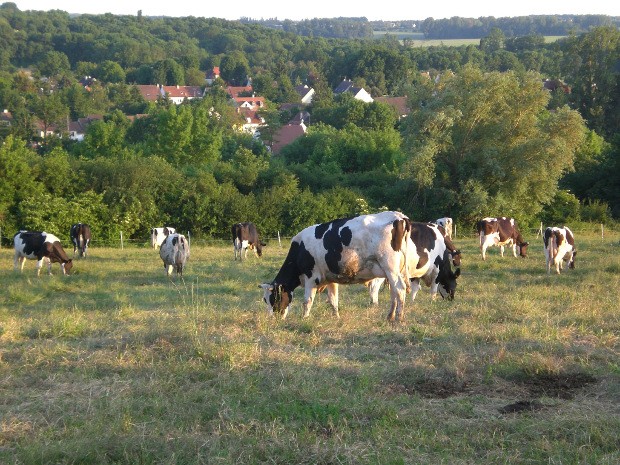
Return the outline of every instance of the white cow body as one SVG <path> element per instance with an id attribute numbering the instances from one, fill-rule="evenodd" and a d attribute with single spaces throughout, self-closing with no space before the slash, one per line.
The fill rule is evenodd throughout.
<path id="1" fill-rule="evenodd" d="M 456 280 L 460 274 L 460 267 L 453 273 L 450 265 L 456 256 L 447 244 L 446 239 L 435 224 L 417 223 L 413 222 L 408 248 L 407 260 L 408 274 L 412 280 L 411 290 L 412 302 L 421 288 L 420 280 L 430 287 L 432 301 L 436 298 L 438 291 L 442 297 L 453 299 L 456 288 Z M 386 280 L 382 278 L 375 278 L 369 284 L 370 295 L 372 304 L 378 304 L 378 294 L 381 286 Z"/>
<path id="2" fill-rule="evenodd" d="M 309 316 L 317 290 L 326 287 L 334 315 L 338 317 L 338 284 L 364 283 L 375 278 L 386 278 L 390 284 L 391 296 L 391 304 L 388 320 L 404 319 L 404 304 L 406 293 L 409 288 L 409 278 L 406 274 L 407 241 L 410 231 L 410 220 L 400 212 L 383 212 L 377 214 L 337 220 L 308 227 L 293 237 L 287 257 L 275 279 L 270 283 L 259 285 L 264 291 L 264 299 L 271 313 L 275 310 L 280 312 L 286 317 L 293 294 L 293 290 L 300 285 L 304 287 L 303 317 Z"/>
<path id="3" fill-rule="evenodd" d="M 40 232 L 20 231 L 14 235 L 14 271 L 23 271 L 26 259 L 37 260 L 36 267 L 38 277 L 44 260 L 48 268 L 48 274 L 51 275 L 52 263 L 60 263 L 61 268 L 64 275 L 68 275 L 72 265 L 72 261 L 67 255 L 62 247 L 59 239 L 55 235 L 44 232 Z"/>
<path id="4" fill-rule="evenodd" d="M 175 233 L 168 236 L 161 246 L 160 251 L 160 257 L 162 258 L 167 276 L 171 276 L 174 269 L 176 272 L 177 276 L 182 275 L 185 266 L 190 254 L 189 244 L 184 235 Z"/>
<path id="5" fill-rule="evenodd" d="M 575 257 L 577 253 L 575 246 L 573 233 L 568 227 L 564 226 L 563 228 L 555 227 L 547 227 L 543 235 L 543 239 L 545 251 L 547 274 L 550 274 L 552 264 L 558 275 L 563 268 L 563 262 L 567 260 L 569 268 L 575 269 Z"/>

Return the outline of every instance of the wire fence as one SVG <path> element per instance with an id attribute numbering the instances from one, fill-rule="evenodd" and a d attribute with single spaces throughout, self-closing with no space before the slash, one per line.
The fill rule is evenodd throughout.
<path id="1" fill-rule="evenodd" d="M 95 238 L 91 239 L 90 244 L 95 247 L 120 248 L 122 249 L 126 247 L 137 248 L 151 248 L 151 238 L 141 239 L 127 238 L 121 233 L 118 238 L 103 240 Z M 579 223 L 575 227 L 569 226 L 574 234 L 591 233 L 600 234 L 601 240 L 605 240 L 605 236 L 618 230 L 618 225 L 591 224 L 587 223 Z M 207 237 L 192 237 L 190 230 L 183 233 L 178 231 L 187 237 L 191 247 L 193 245 L 201 247 L 208 246 L 217 246 L 221 247 L 232 245 L 232 239 L 228 239 Z M 463 237 L 468 238 L 477 237 L 476 231 L 472 228 L 463 228 L 455 225 L 453 231 L 453 241 Z M 275 236 L 261 237 L 262 240 L 271 243 L 277 243 L 281 247 L 287 247 L 293 236 L 281 236 L 279 232 Z M 546 226 L 542 222 L 538 228 L 526 228 L 521 230 L 526 239 L 533 236 L 537 237 L 541 236 Z M 7 236 L 4 231 L 0 227 L 0 247 L 13 248 L 13 235 Z M 67 247 L 71 246 L 71 241 L 69 235 L 55 234 Z"/>

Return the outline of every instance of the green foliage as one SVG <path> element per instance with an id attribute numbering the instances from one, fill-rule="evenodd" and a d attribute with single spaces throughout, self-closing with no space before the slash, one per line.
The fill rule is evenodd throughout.
<path id="1" fill-rule="evenodd" d="M 562 190 L 558 190 L 550 203 L 545 208 L 541 215 L 541 219 L 544 224 L 555 225 L 561 226 L 565 224 L 571 224 L 581 220 L 581 206 L 579 200 L 570 192 Z"/>
<path id="2" fill-rule="evenodd" d="M 455 202 L 444 207 L 453 215 L 472 223 L 477 219 L 473 215 L 472 202 L 466 190 L 473 187 L 472 199 L 487 199 L 487 207 L 494 207 L 495 214 L 508 214 L 524 220 L 533 218 L 552 197 L 562 174 L 573 167 L 573 158 L 585 135 L 585 125 L 577 112 L 564 108 L 552 113 L 545 110 L 548 99 L 535 74 L 485 73 L 478 69 L 468 66 L 438 86 L 436 97 L 412 113 L 409 121 L 403 125 L 404 148 L 408 155 L 403 177 L 410 181 L 415 192 L 413 202 L 427 208 L 426 203 L 432 196 L 428 189 L 443 189 L 454 194 L 447 197 Z M 455 201 L 465 195 L 464 203 Z"/>

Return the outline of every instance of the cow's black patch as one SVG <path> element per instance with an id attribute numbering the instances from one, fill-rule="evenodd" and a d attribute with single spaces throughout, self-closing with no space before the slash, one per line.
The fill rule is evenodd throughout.
<path id="1" fill-rule="evenodd" d="M 316 226 L 315 229 L 314 234 L 316 239 L 321 239 L 327 230 L 328 230 L 332 223 L 328 222 L 329 223 L 323 223 Z"/>
<path id="2" fill-rule="evenodd" d="M 330 271 L 335 274 L 340 274 L 340 267 L 339 263 L 342 258 L 342 252 L 345 246 L 347 246 L 351 243 L 352 237 L 352 232 L 349 227 L 343 227 L 351 218 L 347 218 L 345 219 L 339 219 L 331 222 L 331 227 L 323 236 L 323 245 L 326 251 L 325 260 L 327 266 Z"/>
<path id="3" fill-rule="evenodd" d="M 46 250 L 44 246 L 45 238 L 42 232 L 38 231 L 29 231 L 25 232 L 20 232 L 15 235 L 19 237 L 24 244 L 24 255 L 34 255 L 38 258 L 36 259 L 40 261 L 45 254 Z"/>
<path id="4" fill-rule="evenodd" d="M 313 272 L 315 265 L 315 260 L 311 253 L 306 249 L 303 240 L 299 246 L 297 254 L 297 263 L 299 271 L 299 275 L 303 273 L 309 278 L 310 278 Z"/>
<path id="5" fill-rule="evenodd" d="M 315 284 L 318 285 L 319 285 L 320 281 L 318 277 L 316 278 L 315 279 Z"/>
<path id="6" fill-rule="evenodd" d="M 172 245 L 175 246 L 177 245 L 178 240 L 178 236 L 174 237 L 172 239 Z"/>

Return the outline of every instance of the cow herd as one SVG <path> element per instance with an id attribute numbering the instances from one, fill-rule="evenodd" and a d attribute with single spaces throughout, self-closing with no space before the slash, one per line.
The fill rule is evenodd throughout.
<path id="1" fill-rule="evenodd" d="M 292 238 L 290 248 L 283 264 L 273 280 L 259 285 L 270 314 L 279 313 L 284 318 L 288 313 L 295 289 L 303 288 L 303 317 L 309 316 L 316 294 L 325 289 L 334 315 L 338 317 L 338 286 L 342 284 L 365 284 L 369 289 L 371 302 L 377 305 L 380 286 L 387 284 L 390 290 L 390 302 L 387 317 L 390 321 L 403 319 L 406 294 L 410 292 L 414 300 L 422 282 L 430 288 L 432 300 L 439 294 L 443 298 L 453 299 L 460 274 L 461 254 L 452 241 L 453 221 L 448 217 L 425 223 L 411 221 L 406 215 L 395 210 L 340 219 L 307 227 Z M 22 271 L 26 259 L 37 260 L 36 270 L 38 276 L 44 261 L 50 275 L 52 263 L 60 263 L 63 274 L 68 275 L 74 263 L 64 250 L 58 238 L 51 233 L 21 230 L 14 237 L 14 269 Z M 486 260 L 486 251 L 491 246 L 498 246 L 503 257 L 504 247 L 510 247 L 514 256 L 526 257 L 528 245 L 513 218 L 483 218 L 476 225 L 482 259 Z M 190 255 L 189 240 L 170 226 L 151 229 L 151 247 L 159 250 L 167 277 L 174 271 L 181 277 Z M 547 274 L 554 268 L 559 275 L 565 261 L 574 269 L 576 252 L 573 232 L 567 227 L 547 227 L 543 235 Z M 247 258 L 248 249 L 252 249 L 257 257 L 262 256 L 263 244 L 254 223 L 236 223 L 232 227 L 234 259 Z M 71 226 L 70 237 L 74 247 L 74 256 L 86 257 L 91 238 L 90 225 L 78 223 Z"/>

